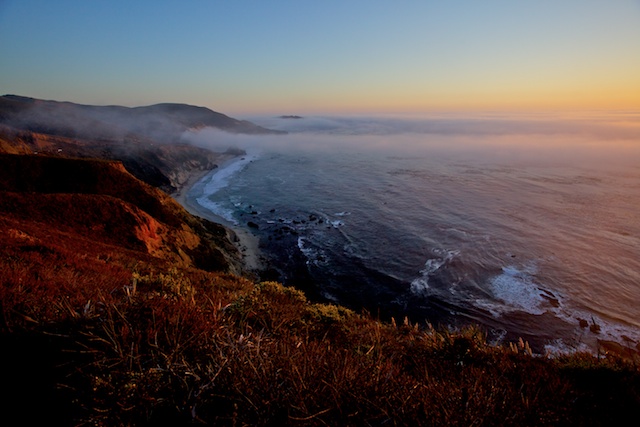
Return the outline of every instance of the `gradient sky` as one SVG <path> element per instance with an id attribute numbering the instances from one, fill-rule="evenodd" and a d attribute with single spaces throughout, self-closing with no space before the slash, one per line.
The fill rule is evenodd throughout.
<path id="1" fill-rule="evenodd" d="M 477 110 L 506 111 L 552 109 L 575 110 L 640 109 L 640 0 L 442 0 L 388 1 L 366 0 L 283 1 L 203 0 L 176 1 L 0 0 L 0 92 L 90 104 L 146 105 L 161 102 L 182 102 L 201 105 L 229 114 L 391 113 L 402 112 Z"/>

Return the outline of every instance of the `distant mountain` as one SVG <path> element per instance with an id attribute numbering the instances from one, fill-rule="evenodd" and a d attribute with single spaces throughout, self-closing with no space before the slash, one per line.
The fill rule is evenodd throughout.
<path id="1" fill-rule="evenodd" d="M 0 96 L 0 153 L 37 153 L 57 156 L 111 159 L 121 161 L 129 172 L 138 178 L 167 192 L 173 192 L 180 188 L 193 170 L 208 170 L 214 168 L 222 159 L 223 154 L 186 144 L 182 139 L 185 132 L 210 127 L 228 132 L 257 135 L 283 133 L 264 128 L 249 122 L 232 118 L 203 107 L 169 103 L 133 108 L 118 106 L 94 106 L 63 102 L 41 100 L 13 95 Z"/>
<path id="2" fill-rule="evenodd" d="M 173 103 L 166 103 L 134 108 L 119 106 L 96 106 L 54 101 L 42 100 L 13 95 L 0 96 L 0 123 L 9 126 L 32 131 L 84 139 L 119 139 L 130 134 L 164 143 L 179 142 L 182 134 L 188 130 L 211 127 L 234 133 L 249 134 L 267 134 L 282 133 L 261 127 L 250 122 L 232 118 L 204 107 Z"/>

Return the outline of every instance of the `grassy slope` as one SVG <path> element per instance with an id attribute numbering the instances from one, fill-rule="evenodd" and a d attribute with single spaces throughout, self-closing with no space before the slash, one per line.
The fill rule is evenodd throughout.
<path id="1" fill-rule="evenodd" d="M 581 354 L 555 360 L 530 356 L 525 342 L 504 348 L 487 346 L 480 330 L 453 333 L 405 323 L 385 324 L 336 306 L 312 304 L 298 291 L 270 282 L 257 284 L 233 274 L 199 269 L 196 262 L 175 262 L 186 247 L 167 242 L 162 253 L 151 250 L 135 229 L 154 221 L 168 233 L 189 229 L 205 241 L 195 229 L 198 223 L 171 200 L 131 177 L 115 163 L 0 155 L 0 279 L 0 344 L 2 351 L 0 378 L 4 393 L 2 417 L 19 417 L 21 425 L 176 425 L 198 423 L 224 425 L 616 425 L 640 417 L 640 375 L 636 365 L 611 356 L 599 359 Z"/>
<path id="2" fill-rule="evenodd" d="M 41 223 L 53 222 L 56 226 L 83 232 L 88 236 L 104 241 L 119 239 L 122 247 L 143 246 L 150 252 L 185 265 L 192 265 L 209 270 L 229 270 L 237 273 L 241 271 L 239 264 L 240 255 L 226 237 L 226 230 L 222 227 L 191 216 L 169 196 L 130 175 L 120 163 L 100 160 L 86 160 L 41 156 L 0 154 L 0 190 L 6 192 L 0 211 L 10 216 L 26 218 Z"/>

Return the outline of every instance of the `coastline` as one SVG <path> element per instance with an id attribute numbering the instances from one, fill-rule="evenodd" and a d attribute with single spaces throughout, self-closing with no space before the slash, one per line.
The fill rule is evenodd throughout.
<path id="1" fill-rule="evenodd" d="M 243 259 L 243 263 L 245 268 L 248 272 L 256 274 L 265 269 L 266 267 L 262 254 L 259 248 L 259 238 L 251 233 L 250 231 L 230 222 L 224 218 L 207 209 L 198 203 L 197 199 L 202 196 L 201 186 L 196 185 L 206 180 L 214 179 L 213 176 L 218 174 L 226 168 L 238 161 L 240 156 L 234 155 L 230 157 L 222 156 L 220 165 L 216 168 L 209 170 L 193 170 L 182 188 L 170 195 L 175 200 L 191 214 L 222 225 L 231 231 L 230 240 L 238 249 Z"/>

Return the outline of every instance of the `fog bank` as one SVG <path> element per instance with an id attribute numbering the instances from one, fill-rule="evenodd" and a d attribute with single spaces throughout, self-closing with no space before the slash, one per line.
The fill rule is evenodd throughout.
<path id="1" fill-rule="evenodd" d="M 308 154 L 326 151 L 348 155 L 422 156 L 426 157 L 443 156 L 450 160 L 516 165 L 525 164 L 561 166 L 565 164 L 579 164 L 588 167 L 615 167 L 619 165 L 633 166 L 640 163 L 640 115 L 633 113 L 551 117 L 547 115 L 529 116 L 488 115 L 468 117 L 450 115 L 435 117 L 307 117 L 298 119 L 269 117 L 251 117 L 251 121 L 264 127 L 289 132 L 285 135 L 248 135 L 232 134 L 212 128 L 193 130 L 183 133 L 182 140 L 195 145 L 218 151 L 234 148 L 264 152 L 293 151 Z"/>

